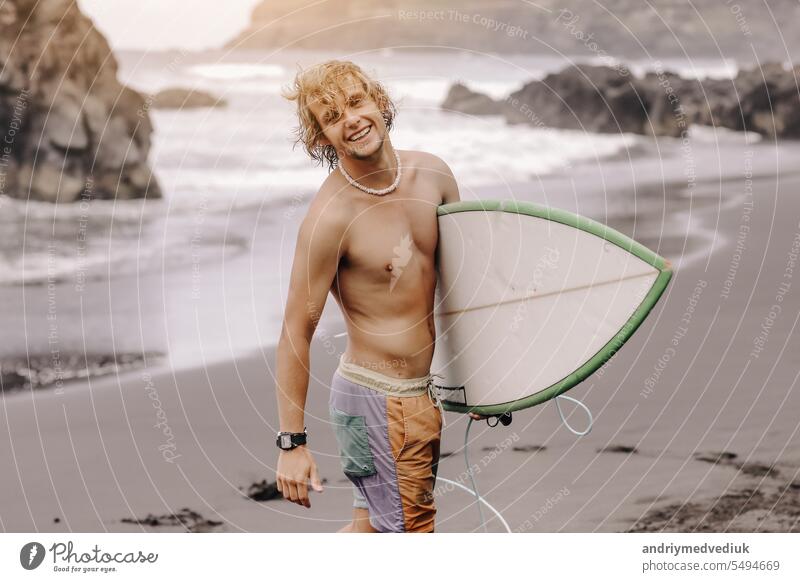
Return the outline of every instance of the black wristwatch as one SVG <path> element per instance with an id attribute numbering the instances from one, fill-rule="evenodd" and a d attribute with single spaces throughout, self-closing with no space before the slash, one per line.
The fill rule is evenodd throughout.
<path id="1" fill-rule="evenodd" d="M 292 450 L 298 446 L 305 445 L 307 441 L 307 432 L 305 426 L 303 433 L 283 432 L 279 432 L 277 437 L 276 444 L 281 450 Z"/>

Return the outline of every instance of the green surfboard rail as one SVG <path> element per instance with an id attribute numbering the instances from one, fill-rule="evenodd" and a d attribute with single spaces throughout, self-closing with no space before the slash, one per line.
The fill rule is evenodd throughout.
<path id="1" fill-rule="evenodd" d="M 616 335 L 578 369 L 552 385 L 524 398 L 500 404 L 472 406 L 441 401 L 446 410 L 465 413 L 470 412 L 485 415 L 496 415 L 520 410 L 541 404 L 575 387 L 606 363 L 635 332 L 650 312 L 666 289 L 672 276 L 671 263 L 646 247 L 621 233 L 599 222 L 562 210 L 524 201 L 502 200 L 473 201 L 462 201 L 438 206 L 437 215 L 442 216 L 464 212 L 499 211 L 527 215 L 549 220 L 573 227 L 596 236 L 625 250 L 657 269 L 659 273 L 645 297 Z"/>

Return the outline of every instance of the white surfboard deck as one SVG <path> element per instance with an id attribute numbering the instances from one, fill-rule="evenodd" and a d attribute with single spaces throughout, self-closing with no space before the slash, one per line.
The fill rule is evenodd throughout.
<path id="1" fill-rule="evenodd" d="M 645 247 L 609 227 L 565 211 L 522 202 L 510 201 L 470 201 L 439 206 L 439 279 L 436 310 L 437 341 L 432 367 L 445 409 L 494 415 L 539 404 L 577 385 L 610 358 L 639 326 L 665 289 L 672 273 L 669 263 Z"/>

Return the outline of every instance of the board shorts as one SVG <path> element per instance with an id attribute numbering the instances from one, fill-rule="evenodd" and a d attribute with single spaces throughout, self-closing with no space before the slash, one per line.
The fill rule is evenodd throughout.
<path id="1" fill-rule="evenodd" d="M 329 411 L 340 454 L 342 469 L 354 487 L 354 507 L 368 508 L 370 525 L 380 532 L 433 532 L 435 515 L 434 490 L 439 460 L 443 410 L 431 376 L 409 379 L 396 379 L 342 360 L 332 378 Z"/>

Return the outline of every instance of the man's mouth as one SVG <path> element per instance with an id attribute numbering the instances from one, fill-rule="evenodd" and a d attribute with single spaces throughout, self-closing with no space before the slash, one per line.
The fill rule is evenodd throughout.
<path id="1" fill-rule="evenodd" d="M 371 126 L 367 126 L 362 130 L 348 138 L 348 141 L 353 142 L 357 141 L 366 136 L 370 131 L 371 130 Z"/>

